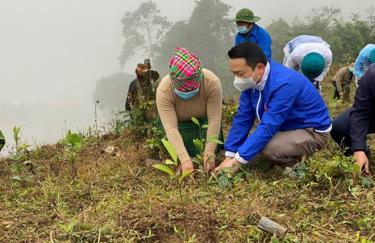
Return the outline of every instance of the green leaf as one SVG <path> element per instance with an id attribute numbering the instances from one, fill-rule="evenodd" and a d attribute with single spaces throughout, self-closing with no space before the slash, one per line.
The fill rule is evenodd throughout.
<path id="1" fill-rule="evenodd" d="M 162 164 L 155 164 L 157 165 L 153 165 L 153 167 L 169 175 L 171 176 L 169 177 L 171 177 L 175 176 L 175 172 L 167 166 Z"/>
<path id="2" fill-rule="evenodd" d="M 280 243 L 280 240 L 274 236 L 273 236 L 271 240 L 271 243 Z"/>
<path id="3" fill-rule="evenodd" d="M 167 159 L 165 162 L 166 165 L 172 165 L 176 166 L 177 164 L 177 163 L 171 160 Z"/>
<path id="4" fill-rule="evenodd" d="M 17 175 L 18 176 L 14 176 L 13 175 L 12 180 L 21 181 L 22 181 L 21 177 Z"/>
<path id="5" fill-rule="evenodd" d="M 164 146 L 167 150 L 169 154 L 172 158 L 175 163 L 177 164 L 177 153 L 176 151 L 170 142 L 165 139 L 162 139 L 162 142 Z"/>
<path id="6" fill-rule="evenodd" d="M 229 180 L 225 174 L 221 175 L 218 179 L 218 182 L 219 188 L 223 189 L 228 185 L 230 181 Z"/>
<path id="7" fill-rule="evenodd" d="M 208 142 L 209 142 L 222 145 L 223 143 L 224 145 L 224 143 L 215 137 L 210 137 L 208 138 Z"/>
<path id="8" fill-rule="evenodd" d="M 13 137 L 16 144 L 17 145 L 18 145 L 20 138 L 20 133 L 21 127 L 19 127 L 15 126 L 12 131 L 13 131 Z"/>
<path id="9" fill-rule="evenodd" d="M 199 139 L 193 139 L 193 142 L 195 146 L 198 151 L 198 153 L 201 153 L 203 151 L 204 147 L 204 146 L 201 140 Z"/>
<path id="10" fill-rule="evenodd" d="M 208 129 L 208 124 L 204 124 L 206 125 L 202 125 L 201 128 L 204 129 Z"/>
<path id="11" fill-rule="evenodd" d="M 185 178 L 191 175 L 193 172 L 194 171 L 191 170 L 183 172 L 179 179 L 179 183 L 181 184 L 184 179 Z"/>
<path id="12" fill-rule="evenodd" d="M 194 164 L 201 165 L 202 164 L 201 160 L 200 160 L 197 158 L 193 158 L 192 161 Z"/>
<path id="13" fill-rule="evenodd" d="M 361 183 L 362 187 L 369 189 L 373 187 L 374 187 L 374 182 L 370 177 L 362 176 L 361 179 Z"/>
<path id="14" fill-rule="evenodd" d="M 196 125 L 200 127 L 200 124 L 197 118 L 193 117 L 191 119 Z"/>

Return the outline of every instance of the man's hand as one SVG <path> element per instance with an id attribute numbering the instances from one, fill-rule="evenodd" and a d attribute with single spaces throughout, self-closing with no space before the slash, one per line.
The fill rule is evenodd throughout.
<path id="1" fill-rule="evenodd" d="M 353 156 L 356 164 L 358 164 L 360 168 L 362 174 L 363 171 L 366 174 L 370 174 L 369 167 L 369 161 L 367 156 L 364 151 L 356 151 Z"/>
<path id="2" fill-rule="evenodd" d="M 236 173 L 239 169 L 241 165 L 241 164 L 236 158 L 232 158 L 228 157 L 215 169 L 215 172 L 220 172 L 224 169 L 231 169 L 232 173 Z"/>
<path id="3" fill-rule="evenodd" d="M 215 169 L 215 157 L 214 155 L 210 155 L 205 153 L 204 156 L 204 169 L 207 171 L 213 171 L 211 170 Z"/>

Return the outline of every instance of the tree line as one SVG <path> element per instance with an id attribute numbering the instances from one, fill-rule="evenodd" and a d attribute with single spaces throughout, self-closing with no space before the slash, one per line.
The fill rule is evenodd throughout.
<path id="1" fill-rule="evenodd" d="M 221 78 L 225 95 L 230 97 L 234 91 L 232 83 L 233 77 L 228 70 L 226 53 L 233 45 L 236 32 L 235 25 L 228 21 L 234 17 L 230 15 L 231 6 L 219 0 L 198 0 L 190 18 L 172 23 L 166 17 L 161 15 L 156 2 L 150 0 L 140 4 L 139 8 L 132 12 L 126 12 L 121 20 L 123 28 L 124 44 L 119 58 L 120 66 L 123 67 L 138 52 L 143 52 L 144 56 L 152 59 L 154 68 L 163 76 L 168 72 L 168 61 L 176 46 L 184 46 L 199 55 L 204 66 L 214 72 Z M 298 16 L 290 23 L 282 18 L 275 19 L 267 26 L 263 26 L 271 35 L 272 39 L 273 59 L 281 62 L 283 58 L 283 48 L 287 42 L 296 36 L 303 34 L 316 35 L 321 37 L 331 45 L 334 65 L 341 65 L 357 57 L 360 50 L 368 43 L 375 43 L 375 7 L 370 8 L 365 14 L 352 13 L 350 17 L 344 17 L 339 7 L 330 6 L 312 10 L 308 16 L 304 17 Z M 114 75 L 98 81 L 97 89 L 94 96 L 102 99 L 101 105 L 104 110 L 114 104 L 123 104 L 126 93 L 119 97 L 115 97 L 111 92 L 115 83 L 119 83 L 119 75 Z M 131 80 L 123 80 L 127 87 Z M 112 88 L 106 90 L 106 86 Z M 114 98 L 119 100 L 114 102 Z"/>

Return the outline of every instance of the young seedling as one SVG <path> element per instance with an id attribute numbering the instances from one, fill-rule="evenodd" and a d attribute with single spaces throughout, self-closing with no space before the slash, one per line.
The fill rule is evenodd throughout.
<path id="1" fill-rule="evenodd" d="M 99 135 L 98 125 L 98 121 L 97 106 L 98 106 L 100 102 L 99 100 L 100 99 L 96 100 L 94 105 L 95 107 L 94 106 L 95 112 L 94 110 L 95 114 L 94 113 L 95 117 L 95 132 L 97 140 L 97 144 L 98 148 L 100 144 L 98 143 L 100 142 Z"/>
<path id="2" fill-rule="evenodd" d="M 21 141 L 21 127 L 14 127 L 12 131 L 13 131 L 13 137 L 15 144 L 15 153 L 10 156 L 9 158 L 15 161 L 17 161 L 25 159 L 26 154 L 27 156 L 28 150 L 27 150 L 30 146 L 30 145 Z"/>
<path id="3" fill-rule="evenodd" d="M 197 152 L 197 155 L 192 159 L 193 163 L 197 164 L 200 170 L 203 171 L 204 167 L 204 154 L 205 146 L 206 142 L 214 143 L 215 144 L 223 144 L 223 142 L 218 139 L 214 136 L 208 137 L 207 142 L 203 135 L 203 131 L 204 129 L 208 129 L 208 124 L 201 125 L 198 119 L 194 117 L 192 117 L 192 121 L 199 127 L 199 136 L 200 138 L 193 139 L 193 142 Z"/>
<path id="4" fill-rule="evenodd" d="M 187 171 L 180 174 L 176 172 L 176 170 L 180 164 L 178 160 L 177 153 L 171 143 L 165 139 L 162 139 L 162 142 L 172 159 L 173 160 L 167 159 L 164 164 L 157 164 L 153 166 L 155 168 L 163 172 L 168 175 L 172 181 L 178 181 L 179 196 L 181 209 L 185 209 L 184 204 L 185 202 L 183 198 L 182 191 L 182 185 L 184 181 L 184 179 L 190 176 L 193 172 L 194 171 Z M 184 220 L 185 228 L 185 233 L 186 231 L 186 223 Z"/>
<path id="5" fill-rule="evenodd" d="M 82 144 L 82 139 L 80 135 L 76 133 L 72 133 L 69 129 L 68 132 L 65 138 L 62 142 L 67 158 L 71 166 L 71 174 L 74 181 L 77 175 L 76 164 L 76 162 L 77 154 L 80 152 Z"/>
<path id="6" fill-rule="evenodd" d="M 172 159 L 173 160 L 167 159 L 164 164 L 157 164 L 153 166 L 155 168 L 169 175 L 171 180 L 178 180 L 178 182 L 180 198 L 181 205 L 183 204 L 182 189 L 182 184 L 185 178 L 191 175 L 192 171 L 183 172 L 182 174 L 176 173 L 176 170 L 180 164 L 177 157 L 177 153 L 171 143 L 165 139 L 162 139 L 162 142 Z"/>

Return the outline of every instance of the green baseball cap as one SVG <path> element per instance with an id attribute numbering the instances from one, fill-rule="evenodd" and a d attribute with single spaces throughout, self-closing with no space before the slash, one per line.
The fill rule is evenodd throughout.
<path id="1" fill-rule="evenodd" d="M 314 52 L 307 54 L 303 59 L 301 65 L 302 72 L 307 78 L 312 79 L 316 78 L 317 77 L 322 73 L 324 69 L 325 63 L 324 57 L 320 54 L 315 52 Z"/>
<path id="2" fill-rule="evenodd" d="M 242 8 L 244 9 L 239 10 L 236 15 L 236 18 L 230 22 L 241 22 L 254 23 L 260 20 L 261 18 L 258 16 L 254 16 L 254 14 L 252 10 L 246 8 Z"/>

